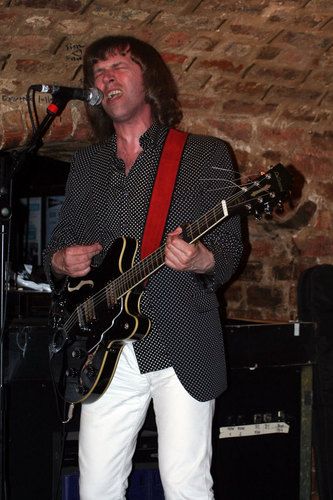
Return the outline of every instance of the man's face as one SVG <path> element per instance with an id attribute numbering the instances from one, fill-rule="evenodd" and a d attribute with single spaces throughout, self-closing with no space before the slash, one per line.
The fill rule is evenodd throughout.
<path id="1" fill-rule="evenodd" d="M 104 96 L 102 104 L 105 111 L 115 123 L 122 123 L 131 122 L 140 116 L 144 112 L 151 109 L 145 100 L 145 94 L 142 71 L 141 67 L 131 59 L 130 52 L 128 51 L 124 54 L 117 52 L 108 54 L 106 60 L 101 60 L 96 63 L 93 68 L 95 86 L 103 92 Z"/>

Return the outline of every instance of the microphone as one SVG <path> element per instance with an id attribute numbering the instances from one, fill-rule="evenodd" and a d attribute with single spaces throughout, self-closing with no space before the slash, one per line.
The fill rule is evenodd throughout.
<path id="1" fill-rule="evenodd" d="M 98 105 L 102 102 L 104 95 L 102 91 L 96 88 L 91 88 L 87 89 L 59 86 L 53 85 L 42 84 L 38 85 L 32 85 L 30 88 L 38 92 L 45 93 L 49 93 L 58 96 L 63 97 L 68 100 L 81 100 L 87 102 L 89 105 L 94 106 Z"/>

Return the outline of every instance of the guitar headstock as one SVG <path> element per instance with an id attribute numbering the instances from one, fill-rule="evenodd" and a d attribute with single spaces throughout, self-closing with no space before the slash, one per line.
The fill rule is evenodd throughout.
<path id="1" fill-rule="evenodd" d="M 274 207 L 278 206 L 281 202 L 289 197 L 292 184 L 292 176 L 284 166 L 280 163 L 269 169 L 265 174 L 264 174 L 240 187 L 242 192 L 241 196 L 242 200 L 241 206 L 238 204 L 241 211 L 259 218 L 261 214 L 271 214 Z"/>

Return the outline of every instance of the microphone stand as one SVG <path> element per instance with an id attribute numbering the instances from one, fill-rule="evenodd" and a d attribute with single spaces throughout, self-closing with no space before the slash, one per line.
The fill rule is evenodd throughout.
<path id="1" fill-rule="evenodd" d="M 60 115 L 65 108 L 70 98 L 55 93 L 50 104 L 47 108 L 47 113 L 43 120 L 35 130 L 30 140 L 27 145 L 20 149 L 0 151 L 0 223 L 1 227 L 0 246 L 0 363 L 0 412 L 1 416 L 0 427 L 0 445 L 1 449 L 0 458 L 0 477 L 1 483 L 0 496 L 0 500 L 8 500 L 8 494 L 6 459 L 7 438 L 6 431 L 6 417 L 7 397 L 5 389 L 4 350 L 4 343 L 7 324 L 7 296 L 9 277 L 10 235 L 12 208 L 12 192 L 13 178 L 23 167 L 28 157 L 36 153 L 43 144 L 42 139 L 50 127 L 56 117 Z"/>

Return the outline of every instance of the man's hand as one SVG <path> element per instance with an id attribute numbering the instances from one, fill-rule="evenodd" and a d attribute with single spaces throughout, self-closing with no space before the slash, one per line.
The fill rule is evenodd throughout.
<path id="1" fill-rule="evenodd" d="M 52 257 L 51 264 L 52 270 L 55 276 L 59 278 L 65 275 L 72 277 L 78 277 L 85 276 L 90 271 L 91 261 L 93 257 L 101 252 L 102 246 L 98 243 L 90 245 L 76 245 L 64 248 L 54 253 Z"/>
<path id="2" fill-rule="evenodd" d="M 215 264 L 213 253 L 209 250 L 200 242 L 192 244 L 186 243 L 180 236 L 183 230 L 179 227 L 172 232 L 168 234 L 166 242 L 165 253 L 165 264 L 171 268 L 180 271 L 189 271 L 202 274 L 210 272 L 213 268 Z"/>

